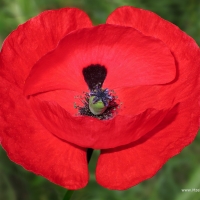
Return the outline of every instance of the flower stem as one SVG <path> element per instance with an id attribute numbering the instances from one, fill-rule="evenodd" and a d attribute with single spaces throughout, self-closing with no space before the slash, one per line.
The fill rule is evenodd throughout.
<path id="1" fill-rule="evenodd" d="M 68 190 L 65 195 L 63 199 L 64 200 L 70 200 L 70 199 L 73 194 L 74 190 Z"/>
<path id="2" fill-rule="evenodd" d="M 93 149 L 89 148 L 87 150 L 87 160 L 88 164 L 89 164 L 93 151 Z"/>
<path id="3" fill-rule="evenodd" d="M 74 192 L 74 190 L 67 190 L 67 191 L 63 199 L 64 200 L 70 200 L 70 199 Z M 93 149 L 89 148 L 87 150 L 87 161 L 89 165 L 89 162 L 91 158 L 93 151 Z"/>

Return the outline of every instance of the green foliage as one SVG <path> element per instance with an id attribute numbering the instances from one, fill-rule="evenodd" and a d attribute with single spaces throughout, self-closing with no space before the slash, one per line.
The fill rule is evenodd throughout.
<path id="1" fill-rule="evenodd" d="M 6 36 L 20 24 L 44 10 L 70 6 L 71 7 L 78 7 L 86 11 L 92 19 L 95 24 L 104 23 L 108 15 L 116 8 L 123 5 L 130 5 L 154 11 L 159 15 L 177 25 L 191 36 L 200 44 L 200 4 L 199 0 L 164 0 L 160 1 L 154 0 L 149 1 L 141 0 L 87 0 L 83 1 L 79 0 L 74 1 L 72 0 L 0 0 L 0 45 Z M 126 191 L 111 191 L 101 187 L 96 183 L 95 176 L 95 167 L 99 153 L 95 151 L 89 166 L 91 172 L 90 181 L 87 187 L 74 193 L 72 200 L 106 200 L 104 199 L 119 200 L 123 199 L 128 200 L 138 199 L 141 200 L 167 200 L 171 199 L 182 200 L 198 200 L 200 192 L 182 192 L 181 189 L 186 188 L 195 188 L 200 189 L 200 159 L 199 155 L 200 149 L 200 136 L 198 135 L 193 144 L 186 148 L 177 156 L 173 158 L 152 178 Z M 0 200 L 62 200 L 65 193 L 65 189 L 59 187 L 41 177 L 24 170 L 21 166 L 16 165 L 9 160 L 4 151 L 0 147 Z"/>

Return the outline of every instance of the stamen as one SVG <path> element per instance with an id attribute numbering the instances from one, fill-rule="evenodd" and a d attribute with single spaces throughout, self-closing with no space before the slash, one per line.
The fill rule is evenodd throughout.
<path id="1" fill-rule="evenodd" d="M 88 92 L 84 92 L 83 96 L 76 97 L 74 97 L 79 99 L 81 103 L 81 106 L 74 102 L 74 106 L 78 111 L 78 115 L 82 115 L 89 116 L 97 118 L 101 120 L 105 120 L 113 118 L 116 114 L 120 104 L 114 91 L 107 88 L 102 90 L 102 86 L 105 79 L 107 75 L 107 70 L 104 66 L 97 64 L 91 64 L 90 66 L 83 68 L 82 72 L 85 80 L 88 86 L 90 91 Z"/>
<path id="2" fill-rule="evenodd" d="M 78 114 L 76 115 L 90 116 L 101 120 L 105 120 L 112 119 L 117 113 L 117 109 L 121 108 L 119 107 L 120 104 L 116 97 L 114 93 L 114 91 L 110 91 L 109 89 L 103 89 L 99 88 L 94 91 L 91 91 L 87 93 L 85 91 L 84 96 L 85 97 L 79 96 L 78 98 L 80 101 L 82 105 L 78 105 L 77 103 L 74 103 L 74 107 L 78 110 Z M 91 107 L 91 103 L 93 104 Z"/>

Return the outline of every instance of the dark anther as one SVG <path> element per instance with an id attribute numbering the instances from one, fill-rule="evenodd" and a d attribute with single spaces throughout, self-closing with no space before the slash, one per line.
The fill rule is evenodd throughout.
<path id="1" fill-rule="evenodd" d="M 82 72 L 85 80 L 90 90 L 91 91 L 95 89 L 98 84 L 99 89 L 100 88 L 101 88 L 104 81 L 106 77 L 107 73 L 107 69 L 105 67 L 98 64 L 93 64 L 89 66 L 85 68 L 84 67 Z"/>
<path id="2" fill-rule="evenodd" d="M 78 111 L 77 115 L 88 116 L 96 118 L 100 120 L 108 120 L 113 118 L 117 113 L 117 109 L 119 108 L 119 104 L 116 96 L 113 90 L 109 90 L 108 88 L 103 89 L 102 86 L 107 74 L 107 70 L 104 66 L 97 64 L 91 64 L 90 66 L 83 68 L 82 72 L 85 80 L 88 86 L 90 91 L 88 92 L 83 92 L 83 96 L 77 96 L 80 100 L 82 105 L 78 105 L 75 101 L 74 104 L 74 108 L 79 110 Z M 88 156 L 90 156 L 90 151 L 92 150 L 88 150 Z M 103 103 L 104 105 L 101 104 Z"/>

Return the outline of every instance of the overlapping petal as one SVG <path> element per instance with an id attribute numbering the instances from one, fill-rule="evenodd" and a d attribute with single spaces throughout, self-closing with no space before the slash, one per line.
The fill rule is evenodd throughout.
<path id="1" fill-rule="evenodd" d="M 2 62 L 1 70 L 0 74 L 8 80 L 22 88 L 27 77 L 31 69 L 36 62 L 43 56 L 47 53 L 55 48 L 58 44 L 61 39 L 67 34 L 73 31 L 78 29 L 93 26 L 88 16 L 82 11 L 78 9 L 74 8 L 62 8 L 64 9 L 46 11 L 28 21 L 20 26 L 8 36 L 3 45 L 0 58 Z"/>
<path id="2" fill-rule="evenodd" d="M 128 6 L 124 6 L 115 10 L 107 19 L 106 23 L 111 24 L 128 27 L 132 27 L 141 32 L 142 34 L 156 38 L 162 41 L 170 50 L 174 56 L 177 69 L 176 77 L 174 81 L 168 84 L 164 85 L 159 89 L 157 85 L 152 87 L 151 90 L 160 90 L 162 98 L 166 100 L 167 96 L 174 96 L 176 102 L 184 101 L 191 92 L 199 80 L 197 74 L 199 74 L 199 48 L 195 41 L 185 33 L 173 24 L 163 19 L 154 13 L 153 12 Z M 167 95 L 162 96 L 162 89 Z M 142 91 L 144 90 L 140 88 Z"/>
<path id="3" fill-rule="evenodd" d="M 55 135 L 60 138 L 82 147 L 87 147 L 96 149 L 100 149 L 111 148 L 127 144 L 137 140 L 145 135 L 163 120 L 163 119 L 172 108 L 169 108 L 165 110 L 148 109 L 141 113 L 137 115 L 129 115 L 125 116 L 117 115 L 114 119 L 108 120 L 98 120 L 98 119 L 86 116 L 81 116 L 77 117 L 71 116 L 68 112 L 55 102 L 45 101 L 41 101 L 36 98 L 31 97 L 30 101 L 31 101 L 32 108 L 39 120 L 44 126 L 48 130 Z"/>
<path id="4" fill-rule="evenodd" d="M 198 119 L 199 111 L 196 106 L 197 106 L 198 100 L 193 98 L 194 97 L 192 94 L 192 98 L 185 102 L 180 104 L 168 114 L 166 118 L 153 130 L 147 136 L 142 138 L 136 142 L 126 146 L 122 147 L 105 150 L 102 150 L 97 165 L 96 174 L 97 182 L 103 186 L 110 189 L 121 190 L 127 189 L 141 182 L 142 181 L 152 177 L 165 163 L 168 159 L 177 154 L 186 146 L 192 142 L 197 133 L 199 120 Z M 174 114 L 178 114 L 175 116 Z"/>
<path id="5" fill-rule="evenodd" d="M 78 30 L 68 35 L 61 41 L 56 49 L 38 61 L 30 73 L 25 86 L 25 94 L 28 95 L 58 89 L 67 89 L 81 92 L 88 90 L 82 73 L 82 69 L 91 65 L 92 64 L 99 64 L 107 68 L 107 75 L 103 86 L 110 89 L 128 87 L 139 85 L 144 85 L 163 84 L 173 81 L 176 75 L 176 68 L 173 55 L 165 44 L 159 40 L 152 37 L 148 37 L 142 34 L 133 28 L 110 25 L 102 25 L 91 28 Z"/>
<path id="6" fill-rule="evenodd" d="M 23 166 L 27 169 L 35 173 L 43 176 L 55 183 L 70 189 L 78 189 L 84 187 L 88 181 L 88 175 L 86 155 L 86 149 L 77 147 L 63 141 L 54 136 L 45 129 L 37 119 L 33 113 L 31 108 L 26 98 L 23 94 L 23 89 L 24 83 L 33 65 L 44 55 L 56 47 L 61 39 L 70 32 L 80 28 L 92 26 L 91 21 L 85 13 L 78 9 L 67 8 L 53 11 L 46 11 L 22 25 L 19 26 L 18 29 L 12 32 L 5 41 L 0 56 L 0 75 L 5 78 L 0 79 L 1 84 L 0 87 L 1 100 L 0 115 L 1 118 L 0 123 L 1 129 L 0 136 L 0 140 L 3 147 L 8 153 L 11 160 Z"/>
<path id="7" fill-rule="evenodd" d="M 0 124 L 1 128 L 0 135 L 1 144 L 8 153 L 10 159 L 26 168 L 28 170 L 45 177 L 53 182 L 69 189 L 78 189 L 83 187 L 87 184 L 89 175 L 88 174 L 86 149 L 74 146 L 57 138 L 44 128 L 34 115 L 28 102 L 24 97 L 22 92 L 19 88 L 0 78 L 1 83 L 0 88 L 0 96 L 1 94 L 0 103 Z"/>
<path id="8" fill-rule="evenodd" d="M 194 40 L 187 35 L 174 25 L 162 19 L 154 13 L 130 7 L 122 7 L 113 12 L 108 18 L 107 23 L 112 24 L 117 24 L 123 26 L 133 27 L 140 31 L 144 34 L 158 38 L 164 42 L 170 49 L 174 56 L 177 68 L 177 78 L 171 83 L 160 86 L 129 88 L 124 91 L 118 91 L 119 96 L 125 99 L 125 104 L 128 106 L 135 104 L 136 108 L 131 109 L 130 112 L 134 111 L 136 113 L 149 106 L 164 107 L 172 100 L 175 102 L 181 102 L 176 110 L 169 112 L 167 117 L 153 130 L 147 136 L 142 138 L 136 142 L 120 148 L 115 148 L 108 150 L 103 150 L 98 161 L 96 173 L 98 183 L 106 187 L 112 189 L 126 189 L 135 185 L 142 181 L 151 177 L 159 170 L 168 159 L 177 154 L 186 146 L 192 142 L 197 133 L 199 126 L 199 118 L 200 114 L 199 103 L 199 91 L 200 87 L 199 77 L 200 51 Z M 135 95 L 139 91 L 135 101 L 127 100 L 127 96 Z M 175 118 L 171 116 L 174 112 L 177 114 Z M 155 99 L 155 102 L 152 102 L 152 94 Z M 128 114 L 127 110 L 124 111 Z"/>

